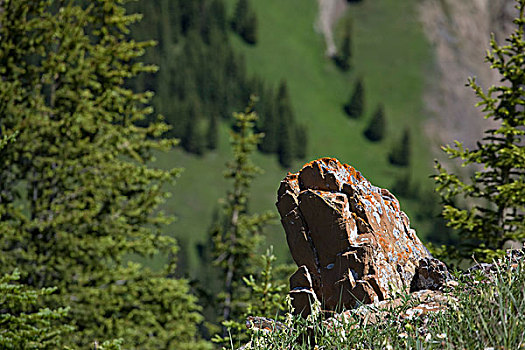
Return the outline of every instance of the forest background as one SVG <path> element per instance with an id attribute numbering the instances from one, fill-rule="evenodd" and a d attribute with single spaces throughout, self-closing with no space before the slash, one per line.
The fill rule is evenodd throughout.
<path id="1" fill-rule="evenodd" d="M 339 54 L 331 58 L 326 56 L 326 41 L 316 29 L 319 12 L 316 2 L 285 1 L 247 2 L 248 10 L 239 10 L 238 1 L 139 1 L 130 8 L 145 15 L 132 32 L 139 39 L 155 39 L 159 44 L 146 52 L 145 61 L 157 64 L 161 69 L 154 75 L 141 77 L 135 83 L 135 88 L 157 91 L 152 104 L 172 127 L 171 135 L 180 138 L 182 147 L 167 154 L 159 154 L 156 165 L 164 167 L 181 166 L 185 169 L 163 209 L 178 218 L 165 232 L 176 237 L 181 247 L 178 258 L 182 273 L 197 280 L 207 235 L 226 185 L 220 171 L 230 155 L 228 131 L 231 125 L 231 112 L 243 110 L 252 92 L 260 97 L 255 108 L 260 118 L 256 129 L 265 134 L 254 160 L 265 172 L 253 185 L 250 210 L 258 212 L 274 209 L 276 187 L 286 172 L 298 169 L 305 161 L 325 156 L 333 156 L 356 167 L 375 184 L 392 189 L 399 196 L 422 240 L 446 244 L 451 239 L 439 218 L 439 199 L 433 194 L 432 169 L 434 139 L 424 132 L 431 114 L 425 107 L 424 99 L 429 77 L 435 75 L 431 48 L 419 23 L 417 1 L 353 2 L 343 18 L 333 24 Z M 284 235 L 278 222 L 264 230 L 268 245 L 273 245 L 279 262 L 291 262 L 287 249 L 281 243 Z M 255 42 L 247 41 L 233 29 L 233 20 L 240 16 L 253 16 Z M 385 115 L 380 140 L 370 142 L 365 132 L 378 112 Z M 358 89 L 362 89 L 360 111 L 353 116 L 344 111 Z M 406 159 L 396 162 L 393 149 L 403 153 Z M 346 67 L 337 60 L 342 53 L 346 55 Z"/>

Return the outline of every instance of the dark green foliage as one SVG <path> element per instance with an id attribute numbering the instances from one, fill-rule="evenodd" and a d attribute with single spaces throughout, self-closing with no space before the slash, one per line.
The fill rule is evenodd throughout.
<path id="1" fill-rule="evenodd" d="M 347 25 L 346 28 L 341 47 L 338 53 L 334 58 L 335 63 L 340 69 L 344 71 L 348 71 L 351 67 L 352 50 L 351 29 L 350 25 Z"/>
<path id="2" fill-rule="evenodd" d="M 361 77 L 356 82 L 354 90 L 350 98 L 348 103 L 344 105 L 344 110 L 347 115 L 352 118 L 357 118 L 361 117 L 364 111 L 364 90 L 363 81 Z"/>
<path id="3" fill-rule="evenodd" d="M 478 106 L 482 106 L 485 117 L 499 124 L 496 128 L 485 131 L 484 138 L 471 150 L 464 148 L 462 143 L 456 141 L 455 147 L 447 146 L 442 149 L 453 159 L 461 159 L 464 166 L 472 165 L 473 174 L 468 181 L 462 180 L 458 175 L 450 173 L 440 164 L 436 162 L 436 167 L 439 172 L 435 179 L 444 204 L 443 214 L 450 226 L 459 231 L 462 241 L 458 254 L 462 257 L 469 257 L 473 254 L 480 260 L 490 260 L 497 254 L 501 254 L 504 243 L 509 240 L 521 242 L 525 239 L 525 149 L 524 145 L 525 133 L 525 113 L 524 104 L 525 92 L 523 85 L 525 78 L 525 61 L 524 18 L 525 0 L 518 0 L 519 18 L 515 19 L 516 28 L 504 46 L 499 46 L 492 37 L 491 44 L 492 50 L 485 58 L 502 77 L 502 85 L 489 87 L 487 94 L 476 83 L 474 79 L 469 79 L 469 84 L 480 99 Z"/>
<path id="4" fill-rule="evenodd" d="M 406 167 L 410 165 L 411 144 L 410 139 L 410 128 L 405 128 L 402 136 L 398 143 L 394 145 L 391 151 L 388 156 L 388 161 L 389 159 L 390 164 L 403 167 Z"/>
<path id="5" fill-rule="evenodd" d="M 226 31 L 226 13 L 223 0 L 142 0 L 126 5 L 131 11 L 144 14 L 143 20 L 132 28 L 132 37 L 139 40 L 146 38 L 158 40 L 159 46 L 146 50 L 145 61 L 161 66 L 159 74 L 143 75 L 136 77 L 131 84 L 136 90 L 147 89 L 157 93 L 153 100 L 153 104 L 157 111 L 164 115 L 167 123 L 173 126 L 167 135 L 181 138 L 185 150 L 192 153 L 204 153 L 203 147 L 188 146 L 185 141 L 196 137 L 187 135 L 188 131 L 193 132 L 197 129 L 195 125 L 187 125 L 188 117 L 188 109 L 197 108 L 200 116 L 200 126 L 209 131 L 209 125 L 220 122 L 211 120 L 217 115 L 224 119 L 229 119 L 232 112 L 243 106 L 249 98 L 249 91 L 253 90 L 246 73 L 243 57 L 234 53 Z M 203 139 L 205 133 L 200 132 Z"/>
<path id="6" fill-rule="evenodd" d="M 230 22 L 230 27 L 231 25 L 232 30 L 238 33 L 241 29 L 243 24 L 242 21 L 246 19 L 248 15 L 248 0 L 238 0 L 236 4 L 235 9 Z"/>
<path id="7" fill-rule="evenodd" d="M 160 74 L 140 76 L 133 80 L 133 86 L 137 88 L 145 87 L 157 93 L 153 100 L 154 107 L 166 117 L 166 121 L 174 127 L 170 132 L 170 136 L 183 137 L 187 118 L 185 112 L 188 103 L 195 104 L 194 99 L 198 100 L 200 112 L 207 125 L 213 113 L 218 114 L 223 118 L 229 118 L 232 112 L 244 104 L 247 98 L 244 92 L 247 84 L 244 63 L 241 57 L 234 53 L 227 36 L 224 4 L 222 0 L 197 0 L 193 1 L 179 0 L 143 0 L 128 4 L 129 10 L 144 14 L 143 20 L 132 28 L 132 36 L 137 39 L 152 38 L 159 41 L 159 46 L 147 50 L 145 61 L 160 65 Z"/>
<path id="8" fill-rule="evenodd" d="M 303 159 L 306 157 L 308 146 L 308 135 L 306 126 L 302 124 L 300 124 L 296 126 L 295 135 L 295 139 L 296 143 L 295 148 L 295 157 L 299 159 Z"/>
<path id="9" fill-rule="evenodd" d="M 96 339 L 124 338 L 124 348 L 199 348 L 202 344 L 195 343 L 196 325 L 201 319 L 193 296 L 189 295 L 187 281 L 169 278 L 176 266 L 171 264 L 150 272 L 139 264 L 125 263 L 132 256 L 145 257 L 176 252 L 174 239 L 160 235 L 161 227 L 171 220 L 157 210 L 166 196 L 162 188 L 173 180 L 178 170 L 164 170 L 148 167 L 154 150 L 168 150 L 175 142 L 169 139 L 157 140 L 169 127 L 153 118 L 147 127 L 140 126 L 152 111 L 148 104 L 151 93 L 135 93 L 125 87 L 125 81 L 141 72 L 153 72 L 156 68 L 139 62 L 142 53 L 151 43 L 128 40 L 128 27 L 139 17 L 126 15 L 120 1 L 107 0 L 94 2 L 68 1 L 63 2 L 18 0 L 10 3 L 0 13 L 0 117 L 3 134 L 19 131 L 16 142 L 3 151 L 0 173 L 0 218 L 3 228 L 0 244 L 0 274 L 10 273 L 16 267 L 20 269 L 21 283 L 36 289 L 57 287 L 57 291 L 38 300 L 35 307 L 57 309 L 66 305 L 71 308 L 65 320 L 77 328 L 65 341 L 69 345 L 85 347 Z"/>
<path id="10" fill-rule="evenodd" d="M 222 0 L 213 0 L 210 6 L 210 13 L 209 17 L 208 17 L 210 21 L 214 22 L 215 25 L 211 27 L 213 28 L 214 26 L 218 29 L 223 32 L 227 31 L 226 30 L 227 24 L 226 13 L 224 4 Z"/>
<path id="11" fill-rule="evenodd" d="M 263 104 L 258 104 L 256 108 L 259 117 L 259 121 L 257 127 L 258 131 L 264 134 L 263 140 L 259 143 L 259 150 L 264 153 L 274 153 L 277 151 L 278 137 L 277 135 L 278 131 L 278 119 L 276 105 L 276 98 L 273 89 L 269 88 L 265 88 L 262 82 L 256 83 L 253 85 L 257 88 L 254 91 L 262 100 L 267 101 Z"/>
<path id="12" fill-rule="evenodd" d="M 239 0 L 236 5 L 230 24 L 233 31 L 237 33 L 245 42 L 252 45 L 256 44 L 257 40 L 257 20 L 256 15 L 253 9 L 252 9 L 248 0 Z"/>
<path id="13" fill-rule="evenodd" d="M 0 349 L 43 349 L 58 348 L 63 345 L 63 338 L 75 328 L 66 323 L 65 319 L 69 308 L 62 307 L 52 310 L 44 306 L 37 307 L 38 299 L 51 294 L 56 291 L 56 287 L 41 288 L 37 290 L 19 283 L 20 277 L 19 269 L 15 269 L 12 273 L 7 272 L 0 277 Z M 7 241 L 13 240 L 16 236 L 15 230 L 7 222 L 1 221 L 0 225 L 1 239 Z M 3 162 L 4 147 L 9 143 L 13 142 L 18 134 L 18 130 L 0 138 L 0 156 Z"/>
<path id="14" fill-rule="evenodd" d="M 186 123 L 184 133 L 181 139 L 181 146 L 188 152 L 199 155 L 203 155 L 206 147 L 205 132 L 203 118 L 200 108 L 200 102 L 195 96 L 187 101 L 186 106 L 185 115 Z"/>
<path id="15" fill-rule="evenodd" d="M 277 117 L 277 144 L 278 160 L 282 167 L 289 168 L 292 164 L 296 152 L 295 148 L 298 146 L 295 142 L 294 116 L 290 100 L 286 81 L 282 80 L 280 84 L 277 95 L 276 103 Z"/>
<path id="16" fill-rule="evenodd" d="M 217 148 L 218 144 L 219 132 L 219 119 L 217 115 L 216 114 L 212 114 L 209 121 L 206 134 L 206 146 L 209 150 L 213 150 Z"/>
<path id="17" fill-rule="evenodd" d="M 397 176 L 394 183 L 392 184 L 391 189 L 392 193 L 396 196 L 407 198 L 416 198 L 418 194 L 417 193 L 417 189 L 413 188 L 411 176 L 409 171 L 404 171 Z"/>
<path id="18" fill-rule="evenodd" d="M 241 34 L 242 38 L 249 44 L 254 46 L 257 42 L 257 18 L 254 11 L 253 11 L 245 24 L 244 29 Z"/>
<path id="19" fill-rule="evenodd" d="M 233 114 L 236 122 L 231 141 L 234 159 L 227 164 L 226 178 L 233 181 L 232 189 L 228 193 L 222 212 L 212 230 L 210 235 L 213 245 L 212 255 L 214 259 L 214 264 L 219 268 L 222 284 L 220 297 L 221 313 L 220 320 L 224 322 L 237 319 L 244 313 L 245 309 L 241 304 L 245 299 L 246 289 L 243 285 L 242 278 L 254 273 L 254 255 L 263 229 L 275 215 L 271 213 L 259 214 L 249 214 L 247 206 L 249 190 L 252 180 L 261 171 L 250 159 L 251 154 L 256 150 L 262 135 L 253 132 L 258 117 L 253 110 L 253 102 L 244 113 Z M 223 327 L 222 338 L 228 337 L 226 323 Z"/>
<path id="20" fill-rule="evenodd" d="M 62 338 L 72 331 L 73 327 L 64 323 L 68 310 L 67 308 L 60 308 L 53 310 L 46 308 L 36 308 L 37 300 L 43 296 L 48 295 L 54 292 L 57 288 L 44 288 L 37 290 L 29 288 L 25 285 L 17 283 L 20 278 L 20 273 L 16 270 L 11 274 L 6 274 L 0 277 L 0 348 L 5 349 L 56 349 L 61 347 L 63 342 Z"/>
<path id="21" fill-rule="evenodd" d="M 274 93 L 273 89 L 265 87 L 262 81 L 258 79 L 253 79 L 251 85 L 255 94 L 266 103 L 255 106 L 259 116 L 259 120 L 255 129 L 265 135 L 259 145 L 259 151 L 266 153 L 277 153 L 279 162 L 284 167 L 289 167 L 294 158 L 301 159 L 305 157 L 308 145 L 308 133 L 306 125 L 297 123 L 294 115 L 286 81 L 281 81 L 278 88 L 278 92 Z"/>
<path id="22" fill-rule="evenodd" d="M 377 142 L 383 139 L 385 135 L 386 129 L 386 124 L 383 105 L 379 105 L 370 121 L 368 126 L 364 132 L 364 136 L 369 140 L 373 142 Z"/>
<path id="23" fill-rule="evenodd" d="M 261 118 L 256 129 L 265 134 L 265 138 L 259 145 L 259 150 L 266 153 L 278 153 L 278 131 L 280 126 L 277 111 L 275 89 L 266 85 L 262 79 L 256 76 L 248 77 L 243 56 L 235 54 L 226 31 L 226 13 L 223 0 L 140 0 L 127 5 L 131 11 L 143 13 L 144 17 L 142 21 L 132 27 L 132 36 L 139 40 L 152 38 L 158 40 L 159 46 L 146 50 L 145 61 L 160 65 L 160 74 L 141 75 L 133 79 L 130 85 L 140 91 L 147 89 L 157 93 L 152 100 L 155 109 L 165 116 L 166 122 L 174 127 L 165 135 L 180 138 L 184 151 L 201 155 L 207 151 L 213 149 L 220 119 L 230 119 L 232 112 L 242 107 L 248 101 L 250 93 L 256 94 L 260 99 L 256 109 Z M 241 28 L 246 41 L 256 42 L 257 18 L 247 1 L 239 1 L 230 25 L 234 28 Z M 295 146 L 298 128 L 293 118 L 288 123 L 290 142 Z M 291 157 L 295 156 L 292 150 Z"/>
<path id="24" fill-rule="evenodd" d="M 280 165 L 284 168 L 290 168 L 292 164 L 293 159 L 295 152 L 294 147 L 293 149 L 294 144 L 292 141 L 293 134 L 293 130 L 291 129 L 290 124 L 285 121 L 281 121 L 279 124 L 279 128 L 278 155 L 278 160 Z"/>

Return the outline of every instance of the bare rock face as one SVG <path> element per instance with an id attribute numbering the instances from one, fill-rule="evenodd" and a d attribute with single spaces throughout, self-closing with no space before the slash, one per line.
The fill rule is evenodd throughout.
<path id="1" fill-rule="evenodd" d="M 419 265 L 416 270 L 416 272 L 411 285 L 411 292 L 422 290 L 440 290 L 448 282 L 452 280 L 452 278 L 445 264 L 438 259 L 430 258 L 424 258 L 419 261 Z"/>
<path id="2" fill-rule="evenodd" d="M 297 174 L 288 174 L 279 187 L 277 205 L 291 254 L 299 269 L 289 281 L 293 305 L 296 311 L 304 316 L 310 312 L 307 303 L 312 301 L 312 294 L 316 296 L 324 310 L 334 311 L 353 308 L 359 303 L 372 303 L 388 299 L 396 292 L 414 290 L 425 283 L 412 283 L 421 259 L 432 258 L 411 228 L 408 217 L 400 210 L 399 201 L 387 190 L 374 186 L 352 167 L 332 158 L 324 158 L 307 163 Z M 442 269 L 441 264 L 431 272 Z M 431 273 L 429 278 L 434 278 L 436 274 Z"/>

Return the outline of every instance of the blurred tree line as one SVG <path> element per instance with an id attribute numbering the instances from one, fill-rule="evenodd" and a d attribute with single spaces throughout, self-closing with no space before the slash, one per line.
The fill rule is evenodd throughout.
<path id="1" fill-rule="evenodd" d="M 127 5 L 130 11 L 143 14 L 143 20 L 132 27 L 131 37 L 137 40 L 157 40 L 157 46 L 147 51 L 143 61 L 160 66 L 159 74 L 145 74 L 135 78 L 130 85 L 137 91 L 155 91 L 155 96 L 152 101 L 155 110 L 164 116 L 167 123 L 174 127 L 167 135 L 179 138 L 185 151 L 199 155 L 217 148 L 219 140 L 219 125 L 222 120 L 232 124 L 232 113 L 243 108 L 253 93 L 259 96 L 260 102 L 256 109 L 261 118 L 255 128 L 266 135 L 259 147 L 260 151 L 278 155 L 279 163 L 284 167 L 290 166 L 293 159 L 304 157 L 307 141 L 306 127 L 296 121 L 286 82 L 282 81 L 277 90 L 258 76 L 249 76 L 246 71 L 244 57 L 234 51 L 229 36 L 230 29 L 239 34 L 248 44 L 256 44 L 256 16 L 246 0 L 239 1 L 230 20 L 223 0 L 141 0 Z"/>

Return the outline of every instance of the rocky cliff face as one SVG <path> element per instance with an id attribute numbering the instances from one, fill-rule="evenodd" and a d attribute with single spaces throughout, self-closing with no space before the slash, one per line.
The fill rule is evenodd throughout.
<path id="1" fill-rule="evenodd" d="M 427 126 L 427 134 L 439 143 L 451 143 L 455 140 L 461 140 L 471 147 L 490 125 L 483 119 L 481 111 L 473 106 L 477 101 L 473 91 L 465 86 L 469 77 L 476 77 L 477 82 L 485 89 L 498 82 L 500 76 L 483 61 L 489 45 L 490 36 L 493 32 L 499 44 L 503 44 L 506 37 L 513 29 L 512 19 L 516 17 L 515 0 L 423 0 L 420 4 L 420 12 L 422 24 L 435 53 L 435 74 L 429 78 L 426 95 L 426 105 L 433 116 Z"/>
<path id="2" fill-rule="evenodd" d="M 310 314 L 310 304 L 316 300 L 320 301 L 323 310 L 337 310 L 353 308 L 358 302 L 371 303 L 387 299 L 397 292 L 437 288 L 446 278 L 446 269 L 443 264 L 432 258 L 412 229 L 408 218 L 400 208 L 398 200 L 387 190 L 374 186 L 355 169 L 332 158 L 323 158 L 307 163 L 297 174 L 288 174 L 279 187 L 277 205 L 291 254 L 299 268 L 290 279 L 292 301 L 296 312 L 305 315 Z"/>

